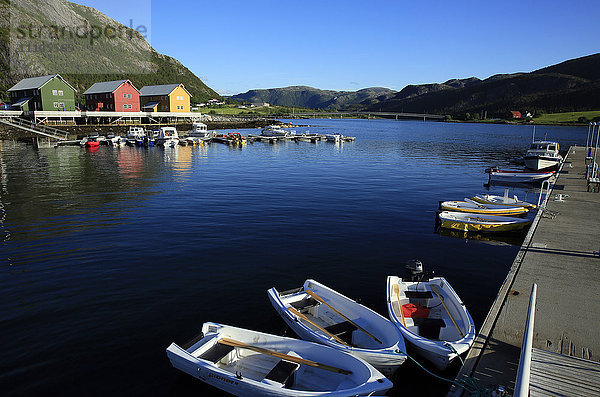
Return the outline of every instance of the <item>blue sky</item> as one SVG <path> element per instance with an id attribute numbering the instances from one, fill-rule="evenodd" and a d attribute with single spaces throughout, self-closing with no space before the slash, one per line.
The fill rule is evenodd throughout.
<path id="1" fill-rule="evenodd" d="M 156 50 L 179 60 L 213 89 L 226 96 L 251 89 L 306 85 L 322 89 L 349 90 L 378 86 L 399 90 L 409 84 L 442 82 L 451 78 L 486 77 L 500 73 L 526 72 L 573 58 L 600 52 L 597 16 L 600 12 L 600 1 L 509 1 L 497 2 L 463 1 L 346 0 L 264 1 L 227 1 L 75 0 L 75 2 L 96 8 L 122 23 L 147 26 L 151 44 Z"/>

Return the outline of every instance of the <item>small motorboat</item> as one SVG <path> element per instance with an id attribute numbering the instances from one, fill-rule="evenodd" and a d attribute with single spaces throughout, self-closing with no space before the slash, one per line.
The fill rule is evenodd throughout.
<path id="1" fill-rule="evenodd" d="M 88 148 L 98 147 L 100 144 L 100 142 L 97 136 L 91 136 L 89 137 L 83 139 L 85 139 L 84 146 Z"/>
<path id="2" fill-rule="evenodd" d="M 177 130 L 175 127 L 161 127 L 158 132 L 158 135 L 155 140 L 156 144 L 165 147 L 176 147 L 179 143 L 179 138 Z"/>
<path id="3" fill-rule="evenodd" d="M 387 283 L 387 305 L 390 318 L 402 333 L 406 342 L 414 348 L 417 353 L 429 361 L 442 371 L 459 355 L 466 352 L 474 342 L 475 334 L 475 328 L 474 323 L 464 304 L 450 285 L 443 277 L 428 278 L 422 269 L 422 263 L 417 260 L 411 260 L 407 266 L 407 275 L 403 278 L 396 276 L 388 276 Z"/>
<path id="4" fill-rule="evenodd" d="M 470 213 L 509 216 L 517 216 L 526 214 L 529 210 L 522 206 L 512 206 L 489 204 L 483 204 L 467 198 L 465 198 L 465 201 L 444 201 L 439 204 L 441 210 L 446 211 L 452 211 Z"/>
<path id="5" fill-rule="evenodd" d="M 279 126 L 274 125 L 270 125 L 263 128 L 260 135 L 262 136 L 271 137 L 286 137 L 290 136 L 294 134 L 285 130 Z"/>
<path id="6" fill-rule="evenodd" d="M 342 351 L 353 354 L 369 363 L 386 375 L 393 374 L 406 359 L 404 339 L 397 328 L 387 319 L 370 309 L 339 293 L 309 278 L 300 288 L 280 293 L 275 288 L 271 288 L 268 292 L 269 299 L 274 307 L 284 320 L 302 339 L 309 340 L 330 346 Z"/>
<path id="7" fill-rule="evenodd" d="M 192 129 L 188 132 L 187 136 L 193 138 L 195 142 L 202 141 L 206 141 L 212 139 L 212 133 L 207 130 L 207 125 L 201 122 L 195 121 L 192 125 Z"/>
<path id="8" fill-rule="evenodd" d="M 552 141 L 533 141 L 524 158 L 525 166 L 530 169 L 535 170 L 541 170 L 556 167 L 560 164 L 563 159 L 559 152 L 560 148 L 558 142 Z"/>
<path id="9" fill-rule="evenodd" d="M 202 328 L 202 333 L 190 343 L 181 347 L 173 343 L 166 349 L 169 360 L 174 367 L 215 387 L 237 396 L 368 396 L 383 393 L 394 385 L 372 366 L 360 359 L 349 354 L 320 344 L 253 331 L 215 323 L 205 323 Z"/>
<path id="10" fill-rule="evenodd" d="M 535 209 L 537 205 L 525 201 L 519 200 L 515 194 L 512 198 L 508 196 L 508 187 L 505 191 L 504 196 L 501 196 L 489 194 L 479 194 L 471 198 L 474 201 L 484 204 L 490 204 L 508 206 L 521 206 L 530 209 Z"/>
<path id="11" fill-rule="evenodd" d="M 497 168 L 489 168 L 484 171 L 489 174 L 489 178 L 490 182 L 498 182 L 521 183 L 532 183 L 541 182 L 553 176 L 557 171 L 546 171 L 536 172 L 517 170 L 501 170 Z"/>
<path id="12" fill-rule="evenodd" d="M 488 232 L 504 232 L 521 230 L 527 227 L 531 224 L 531 220 L 520 218 L 494 215 L 476 214 L 448 211 L 443 211 L 438 214 L 440 222 L 440 227 L 445 228 L 465 231 Z"/>

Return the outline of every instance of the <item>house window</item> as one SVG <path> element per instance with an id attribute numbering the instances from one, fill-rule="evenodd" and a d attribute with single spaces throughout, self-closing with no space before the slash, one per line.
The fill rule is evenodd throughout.
<path id="1" fill-rule="evenodd" d="M 63 109 L 64 107 L 65 109 L 65 106 L 63 102 L 59 102 L 58 104 L 59 108 Z"/>
<path id="2" fill-rule="evenodd" d="M 53 107 L 55 108 L 59 108 L 59 103 L 57 102 L 53 102 Z"/>
<path id="3" fill-rule="evenodd" d="M 58 96 L 63 96 L 64 94 L 62 90 L 59 90 L 58 92 Z"/>
<path id="4" fill-rule="evenodd" d="M 58 95 L 58 91 L 56 90 L 52 90 L 52 95 L 54 96 Z"/>

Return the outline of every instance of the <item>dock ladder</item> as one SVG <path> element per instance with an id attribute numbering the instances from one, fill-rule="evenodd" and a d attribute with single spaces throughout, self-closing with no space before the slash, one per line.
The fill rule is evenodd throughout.
<path id="1" fill-rule="evenodd" d="M 4 124 L 8 126 L 16 128 L 48 138 L 54 139 L 59 141 L 66 140 L 68 136 L 68 132 L 63 131 L 55 128 L 44 125 L 37 124 L 34 122 L 17 118 L 10 120 L 0 119 L 0 123 Z"/>

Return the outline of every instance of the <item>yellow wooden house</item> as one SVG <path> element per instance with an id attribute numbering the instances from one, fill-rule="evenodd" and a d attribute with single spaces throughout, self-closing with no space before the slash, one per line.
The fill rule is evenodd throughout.
<path id="1" fill-rule="evenodd" d="M 154 112 L 190 112 L 190 101 L 191 95 L 185 88 L 183 84 L 167 84 L 165 85 L 145 86 L 140 91 L 140 97 L 141 111 Z"/>

